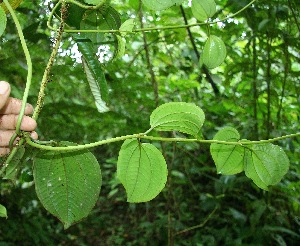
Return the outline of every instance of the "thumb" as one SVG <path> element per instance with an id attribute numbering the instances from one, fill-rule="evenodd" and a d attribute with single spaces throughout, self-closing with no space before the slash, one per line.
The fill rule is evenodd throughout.
<path id="1" fill-rule="evenodd" d="M 4 81 L 0 81 L 0 111 L 5 104 L 9 96 L 10 92 L 10 87 L 9 83 L 8 83 Z"/>

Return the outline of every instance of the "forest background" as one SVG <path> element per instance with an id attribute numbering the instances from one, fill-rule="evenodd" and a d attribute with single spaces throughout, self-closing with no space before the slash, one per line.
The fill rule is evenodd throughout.
<path id="1" fill-rule="evenodd" d="M 129 19 L 135 18 L 135 28 L 153 27 L 158 29 L 145 32 L 133 32 L 126 35 L 126 49 L 123 57 L 112 60 L 115 46 L 111 35 L 107 34 L 107 42 L 99 45 L 99 58 L 103 66 L 109 89 L 109 112 L 99 113 L 96 108 L 79 57 L 75 43 L 68 35 L 64 34 L 59 52 L 51 72 L 51 79 L 48 84 L 43 109 L 38 120 L 38 132 L 41 140 L 66 140 L 81 144 L 144 131 L 148 128 L 150 114 L 157 106 L 167 102 L 179 101 L 195 103 L 203 109 L 206 118 L 202 129 L 203 139 L 212 139 L 217 131 L 228 125 L 237 129 L 242 137 L 251 140 L 269 139 L 299 132 L 300 112 L 300 44 L 299 39 L 300 29 L 299 6 L 298 0 L 256 1 L 245 10 L 235 16 L 211 25 L 184 27 L 183 25 L 197 23 L 186 0 L 181 6 L 174 6 L 163 11 L 153 11 L 140 4 L 139 0 L 107 1 L 119 14 L 121 23 Z M 62 224 L 42 207 L 35 192 L 29 160 L 17 183 L 1 181 L 0 203 L 6 206 L 9 218 L 0 220 L 0 245 L 230 245 L 296 245 L 300 238 L 300 137 L 285 139 L 277 142 L 284 150 L 290 159 L 290 169 L 281 182 L 266 191 L 260 189 L 249 179 L 242 174 L 226 176 L 218 175 L 207 145 L 194 143 L 157 143 L 157 147 L 161 148 L 168 164 L 168 182 L 163 192 L 152 201 L 145 203 L 127 203 L 125 191 L 116 177 L 116 165 L 121 142 L 100 146 L 92 149 L 102 169 L 103 182 L 99 199 L 91 214 L 82 221 L 65 230 Z M 35 103 L 43 73 L 52 48 L 54 32 L 47 28 L 47 21 L 52 1 L 34 1 L 24 0 L 16 10 L 33 62 L 33 78 L 29 98 L 29 103 Z M 8 20 L 6 31 L 0 41 L 0 79 L 11 82 L 13 96 L 21 99 L 25 87 L 27 71 L 25 59 L 13 22 Z M 223 64 L 213 70 L 199 66 L 199 58 L 209 32 L 223 39 L 227 49 L 227 56 Z M 238 0 L 216 0 L 218 10 L 212 21 L 236 13 L 251 1 Z M 159 28 L 176 25 L 181 27 L 169 29 Z"/>

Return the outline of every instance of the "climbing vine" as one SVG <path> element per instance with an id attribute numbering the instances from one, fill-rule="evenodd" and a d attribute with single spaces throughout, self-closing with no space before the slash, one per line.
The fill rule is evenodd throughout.
<path id="1" fill-rule="evenodd" d="M 24 91 L 22 107 L 18 121 L 15 135 L 11 140 L 11 153 L 1 165 L 1 176 L 5 179 L 16 180 L 25 158 L 30 154 L 33 161 L 33 172 L 36 192 L 43 206 L 63 223 L 66 229 L 88 215 L 95 204 L 100 193 L 102 178 L 100 166 L 89 148 L 111 143 L 123 141 L 118 157 L 117 168 L 117 176 L 126 191 L 128 203 L 146 202 L 155 198 L 166 185 L 168 174 L 166 161 L 162 152 L 153 144 L 145 141 L 172 142 L 210 144 L 210 151 L 218 173 L 224 175 L 231 175 L 243 172 L 261 189 L 268 190 L 269 186 L 277 184 L 289 170 L 289 160 L 282 148 L 272 143 L 279 140 L 300 136 L 300 132 L 271 139 L 252 141 L 245 139 L 241 139 L 239 132 L 234 128 L 228 127 L 219 130 L 212 140 L 202 139 L 202 127 L 205 122 L 205 114 L 201 108 L 192 103 L 178 102 L 170 102 L 159 105 L 155 77 L 150 59 L 147 64 L 151 74 L 157 107 L 149 116 L 149 128 L 143 132 L 101 140 L 96 142 L 80 145 L 71 142 L 41 141 L 32 140 L 25 132 L 20 131 L 20 126 L 24 113 L 32 78 L 32 64 L 31 59 L 20 24 L 14 10 L 20 2 L 3 0 L 0 10 L 0 35 L 4 32 L 7 21 L 6 12 L 9 12 L 15 24 L 26 59 L 28 70 L 26 86 Z M 58 52 L 62 40 L 66 34 L 77 44 L 85 74 L 98 111 L 104 113 L 110 110 L 108 85 L 104 73 L 103 68 L 96 54 L 99 43 L 108 42 L 114 45 L 113 61 L 123 56 L 126 48 L 125 41 L 133 33 L 142 33 L 160 30 L 187 28 L 195 26 L 207 26 L 207 39 L 200 54 L 199 67 L 203 67 L 207 70 L 218 67 L 225 59 L 227 51 L 222 38 L 211 33 L 210 26 L 231 18 L 242 12 L 255 3 L 255 0 L 240 9 L 235 13 L 226 17 L 217 19 L 215 15 L 217 12 L 215 0 L 193 0 L 190 7 L 194 16 L 199 22 L 191 24 L 136 28 L 134 19 L 130 19 L 122 23 L 118 12 L 104 0 L 59 0 L 52 3 L 47 23 L 48 29 L 55 33 L 55 42 L 42 79 L 33 118 L 37 120 L 42 109 L 44 100 L 46 96 L 45 90 L 50 79 L 51 70 Z M 139 1 L 140 8 L 144 7 L 156 11 L 163 11 L 175 5 L 181 5 L 184 0 L 170 0 L 166 1 L 150 0 Z M 156 132 L 178 132 L 186 136 L 169 138 L 158 136 Z M 6 209 L 0 204 L 0 216 L 7 217 Z M 17 146 L 12 146 L 12 144 L 18 136 L 20 139 Z M 144 35 L 144 45 L 146 52 L 148 46 L 147 41 Z M 140 21 L 143 22 L 143 16 L 140 14 Z"/>

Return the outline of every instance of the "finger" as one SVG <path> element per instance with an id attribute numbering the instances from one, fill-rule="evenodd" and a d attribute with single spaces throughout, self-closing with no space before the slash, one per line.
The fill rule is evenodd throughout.
<path id="1" fill-rule="evenodd" d="M 32 139 L 37 140 L 38 138 L 38 134 L 34 131 L 30 133 L 32 134 L 30 135 Z"/>
<path id="2" fill-rule="evenodd" d="M 12 131 L 4 131 L 0 130 L 0 147 L 7 147 L 9 146 L 9 142 L 11 138 L 14 134 L 16 132 Z"/>
<path id="3" fill-rule="evenodd" d="M 1 116 L 0 117 L 0 129 L 3 129 L 12 130 L 16 128 L 17 121 L 18 119 L 18 115 L 3 115 Z M 21 123 L 20 129 L 24 131 L 33 131 L 37 126 L 37 125 L 36 121 L 28 116 L 24 116 Z"/>
<path id="4" fill-rule="evenodd" d="M 9 148 L 0 148 L 0 157 L 4 156 L 8 154 L 9 154 L 10 150 Z"/>
<path id="5" fill-rule="evenodd" d="M 4 106 L 5 105 L 10 93 L 10 86 L 7 82 L 3 81 L 0 81 L 0 111 Z"/>
<path id="6" fill-rule="evenodd" d="M 1 110 L 1 106 L 0 109 L 0 114 L 19 114 L 22 106 L 22 100 L 14 98 L 8 98 L 7 102 L 6 103 Z M 33 112 L 33 106 L 27 103 L 25 109 L 25 113 L 26 115 L 34 113 Z"/>

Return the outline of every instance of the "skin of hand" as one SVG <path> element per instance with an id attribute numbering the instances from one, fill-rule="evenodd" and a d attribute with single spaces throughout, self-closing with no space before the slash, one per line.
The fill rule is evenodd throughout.
<path id="1" fill-rule="evenodd" d="M 9 97 L 10 91 L 10 84 L 4 81 L 0 81 L 0 156 L 8 155 L 9 151 L 9 142 L 11 138 L 15 132 L 18 116 L 21 109 L 22 101 L 18 99 Z M 28 116 L 33 113 L 33 107 L 27 103 L 24 116 L 21 123 L 21 130 L 31 132 L 31 137 L 36 140 L 38 137 L 37 133 L 34 131 L 37 125 L 36 121 Z"/>

